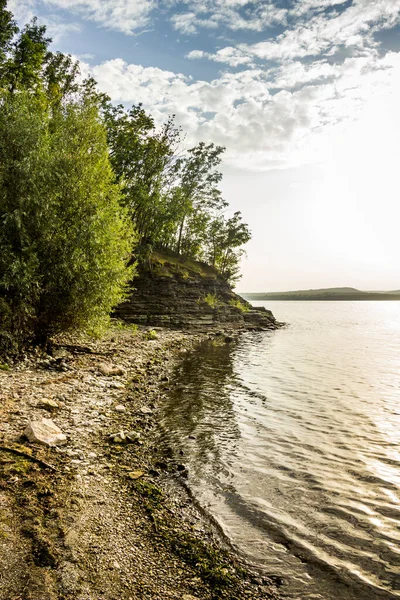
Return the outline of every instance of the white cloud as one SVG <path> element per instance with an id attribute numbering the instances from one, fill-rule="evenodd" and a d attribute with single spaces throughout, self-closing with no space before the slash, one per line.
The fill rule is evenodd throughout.
<path id="1" fill-rule="evenodd" d="M 226 73 L 211 82 L 192 80 L 174 72 L 127 63 L 121 59 L 110 60 L 92 68 L 91 72 L 100 85 L 116 102 L 141 103 L 155 115 L 160 124 L 169 114 L 176 114 L 177 121 L 188 132 L 188 144 L 202 139 L 227 146 L 227 162 L 246 168 L 264 169 L 299 164 L 303 162 L 320 160 L 321 154 L 329 152 L 329 139 L 344 131 L 372 101 L 384 112 L 387 99 L 400 94 L 400 53 L 389 53 L 383 58 L 372 52 L 368 56 L 348 58 L 340 65 L 331 65 L 322 61 L 306 67 L 300 63 L 284 66 L 274 73 L 267 73 L 259 69 L 250 69 L 237 73 Z"/>
<path id="2" fill-rule="evenodd" d="M 213 61 L 227 64 L 232 67 L 236 67 L 242 65 L 249 65 L 252 61 L 251 57 L 247 55 L 239 49 L 234 47 L 226 47 L 214 53 L 208 53 L 203 51 L 195 50 L 188 53 L 187 58 L 193 60 L 198 59 L 207 58 Z"/>
<path id="3" fill-rule="evenodd" d="M 117 30 L 127 34 L 132 34 L 150 25 L 152 12 L 156 5 L 156 0 L 43 0 L 42 6 L 68 11 L 85 19 L 93 21 L 109 29 Z M 33 0 L 10 0 L 9 7 L 17 17 L 26 19 L 27 14 L 29 18 L 38 13 L 37 7 L 42 8 L 39 4 Z"/>
<path id="4" fill-rule="evenodd" d="M 35 3 L 34 0 L 9 0 L 7 4 L 7 9 L 12 12 L 19 23 L 24 24 L 28 22 L 37 14 L 34 10 Z"/>
<path id="5" fill-rule="evenodd" d="M 201 28 L 208 28 L 225 27 L 232 31 L 247 30 L 260 32 L 271 25 L 284 22 L 289 11 L 278 7 L 272 2 L 250 2 L 246 0 L 188 0 L 184 3 L 189 7 L 187 12 L 171 16 L 171 22 L 176 30 L 188 35 L 198 33 Z"/>
<path id="6" fill-rule="evenodd" d="M 339 47 L 353 48 L 359 51 L 376 45 L 373 39 L 373 33 L 393 27 L 400 22 L 400 2 L 396 0 L 357 0 L 349 7 L 341 12 L 334 12 L 328 15 L 319 12 L 321 8 L 340 4 L 342 0 L 305 0 L 294 7 L 290 15 L 294 18 L 293 25 L 287 28 L 279 35 L 254 44 L 239 44 L 235 51 L 250 60 L 258 59 L 264 61 L 285 61 L 312 56 L 317 56 L 323 53 L 331 53 Z M 207 54 L 208 59 L 230 64 L 230 47 L 227 47 L 226 60 L 224 61 L 224 48 L 217 52 Z M 301 14 L 306 16 L 303 20 L 296 17 Z M 192 27 L 196 26 L 192 18 Z M 267 5 L 269 11 L 272 5 Z M 316 14 L 309 15 L 315 10 Z"/>
<path id="7" fill-rule="evenodd" d="M 36 9 L 34 0 L 9 0 L 8 5 L 8 9 L 13 13 L 19 24 L 21 26 L 31 21 L 34 16 L 38 16 L 40 21 L 46 24 L 47 33 L 52 39 L 55 44 L 59 43 L 62 38 L 67 35 L 73 33 L 79 33 L 81 30 L 80 24 L 73 22 L 69 22 L 62 20 L 58 15 L 48 15 L 43 20 Z"/>

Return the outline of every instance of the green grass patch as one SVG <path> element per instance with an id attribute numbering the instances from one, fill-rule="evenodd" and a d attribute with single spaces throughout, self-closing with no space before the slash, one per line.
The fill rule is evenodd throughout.
<path id="1" fill-rule="evenodd" d="M 145 335 L 147 340 L 154 340 L 158 339 L 158 335 L 156 331 L 153 329 L 151 329 L 147 331 Z"/>
<path id="2" fill-rule="evenodd" d="M 216 295 L 214 294 L 209 293 L 203 298 L 203 302 L 205 303 L 212 308 L 217 308 L 220 303 Z"/>
<path id="3" fill-rule="evenodd" d="M 229 305 L 239 310 L 243 313 L 247 313 L 249 311 L 249 307 L 245 304 L 240 301 L 240 299 L 233 298 L 229 301 Z"/>

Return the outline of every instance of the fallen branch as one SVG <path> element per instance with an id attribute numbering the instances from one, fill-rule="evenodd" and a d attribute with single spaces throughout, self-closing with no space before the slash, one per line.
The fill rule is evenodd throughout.
<path id="1" fill-rule="evenodd" d="M 8 452 L 28 459 L 45 468 L 49 469 L 54 472 L 57 472 L 57 469 L 53 466 L 38 458 L 29 454 L 29 453 L 10 447 L 6 446 L 0 446 L 0 451 Z"/>

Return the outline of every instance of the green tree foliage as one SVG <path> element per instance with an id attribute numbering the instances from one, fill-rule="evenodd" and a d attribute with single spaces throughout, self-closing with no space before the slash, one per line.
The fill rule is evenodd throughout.
<path id="1" fill-rule="evenodd" d="M 3 70 L 3 80 L 6 86 L 12 91 L 19 89 L 24 89 L 37 90 L 42 84 L 42 72 L 45 61 L 48 54 L 48 49 L 51 39 L 45 36 L 46 31 L 46 27 L 38 24 L 37 20 L 35 17 L 31 22 L 25 26 L 23 30 L 19 32 L 16 38 L 12 43 Z"/>
<path id="2" fill-rule="evenodd" d="M 97 105 L 83 95 L 56 112 L 50 111 L 43 97 L 22 92 L 3 95 L 0 102 L 0 329 L 19 343 L 32 337 L 43 340 L 50 334 L 70 328 L 98 326 L 106 320 L 112 308 L 123 298 L 125 287 L 133 272 L 125 267 L 133 245 L 132 228 L 120 203 L 120 188 L 115 183 L 108 156 L 105 130 L 99 121 Z"/>
<path id="3" fill-rule="evenodd" d="M 109 101 L 104 106 L 104 116 L 107 127 L 111 162 L 118 180 L 122 185 L 125 201 L 134 223 L 141 245 L 157 243 L 162 239 L 168 237 L 168 232 L 173 226 L 175 220 L 173 199 L 168 191 L 175 150 L 180 140 L 180 131 L 174 125 L 172 117 L 159 131 L 156 131 L 153 118 L 145 112 L 140 105 L 132 107 L 127 113 L 122 106 L 113 107 Z"/>
<path id="4" fill-rule="evenodd" d="M 221 155 L 224 151 L 224 147 L 201 143 L 190 149 L 185 157 L 178 158 L 175 164 L 175 172 L 178 180 L 177 187 L 181 201 L 176 250 L 178 253 L 187 252 L 193 247 L 193 238 L 199 238 L 199 247 L 201 247 L 206 229 L 206 225 L 213 211 L 218 211 L 228 205 L 222 198 L 218 185 L 222 179 L 222 175 L 217 169 L 221 161 Z M 196 257 L 193 251 L 192 256 Z"/>
<path id="5" fill-rule="evenodd" d="M 251 238 L 251 234 L 247 225 L 242 222 L 242 217 L 240 212 L 235 212 L 231 218 L 225 219 L 221 216 L 216 218 L 210 222 L 208 230 L 208 247 L 207 258 L 211 265 L 215 266 L 226 280 L 233 283 L 239 279 L 240 261 L 244 253 L 242 246 L 246 244 Z"/>
<path id="6" fill-rule="evenodd" d="M 10 48 L 11 42 L 13 38 L 17 31 L 17 27 L 11 12 L 7 10 L 7 0 L 0 0 L 0 61 L 3 62 Z"/>
<path id="7" fill-rule="evenodd" d="M 251 236 L 239 213 L 227 220 L 222 215 L 227 205 L 219 189 L 222 176 L 219 170 L 224 147 L 201 142 L 184 153 L 182 133 L 171 116 L 159 129 L 140 104 L 126 111 L 123 106 L 113 106 L 109 98 L 98 92 L 94 79 L 79 82 L 79 66 L 70 56 L 50 51 L 46 28 L 34 19 L 20 31 L 4 0 L 0 0 L 0 346 L 23 343 L 31 339 L 41 340 L 66 329 L 99 326 L 106 321 L 111 310 L 125 296 L 127 283 L 133 276 L 131 253 L 134 248 L 137 256 L 142 257 L 155 248 L 171 250 L 195 259 L 207 259 L 229 281 L 237 280 L 242 247 Z"/>
<path id="8" fill-rule="evenodd" d="M 139 236 L 140 248 L 142 256 L 155 247 L 167 249 L 194 259 L 205 258 L 209 241 L 209 224 L 227 205 L 221 194 L 219 187 L 222 176 L 218 169 L 225 148 L 211 144 L 200 143 L 185 153 L 179 153 L 182 140 L 181 132 L 174 124 L 174 119 L 170 118 L 159 131 L 155 128 L 154 119 L 139 105 L 127 111 L 121 106 L 114 107 L 107 100 L 104 104 L 104 116 L 107 127 L 111 161 L 118 180 L 122 185 L 125 201 Z"/>
<path id="9" fill-rule="evenodd" d="M 81 86 L 77 83 L 77 78 L 79 74 L 79 63 L 73 61 L 69 55 L 65 55 L 59 52 L 54 53 L 47 52 L 43 66 L 42 77 L 45 92 L 50 103 L 54 108 L 59 108 L 63 100 L 78 92 Z M 91 81 L 87 81 L 84 86 L 89 94 L 91 87 Z"/>

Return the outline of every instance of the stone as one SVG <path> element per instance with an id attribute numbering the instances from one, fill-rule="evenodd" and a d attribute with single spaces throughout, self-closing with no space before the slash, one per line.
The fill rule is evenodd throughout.
<path id="1" fill-rule="evenodd" d="M 137 442 L 139 442 L 141 437 L 139 432 L 131 431 L 130 431 L 126 433 L 126 437 L 128 441 L 132 443 Z"/>
<path id="2" fill-rule="evenodd" d="M 135 471 L 128 473 L 128 477 L 133 480 L 136 480 L 140 478 L 144 475 L 144 472 L 140 470 L 135 470 Z"/>
<path id="3" fill-rule="evenodd" d="M 127 443 L 127 440 L 125 435 L 123 431 L 120 431 L 120 432 L 113 434 L 110 435 L 110 441 L 114 442 L 115 443 Z"/>
<path id="4" fill-rule="evenodd" d="M 114 365 L 109 365 L 105 363 L 100 363 L 98 366 L 98 371 L 103 375 L 108 377 L 115 376 L 119 376 L 124 375 L 124 370 Z"/>
<path id="5" fill-rule="evenodd" d="M 139 410 L 140 413 L 144 415 L 149 415 L 153 413 L 152 409 L 146 406 L 142 406 Z"/>
<path id="6" fill-rule="evenodd" d="M 110 383 L 109 386 L 110 389 L 123 389 L 125 387 L 123 383 L 122 382 L 114 381 Z"/>
<path id="7" fill-rule="evenodd" d="M 66 443 L 67 439 L 66 435 L 62 431 L 52 420 L 44 418 L 39 421 L 33 421 L 29 423 L 24 432 L 24 434 L 31 443 L 37 443 L 49 446 L 57 446 Z"/>
<path id="8" fill-rule="evenodd" d="M 51 412 L 55 411 L 59 409 L 59 405 L 55 400 L 49 399 L 43 399 L 38 403 L 38 407 L 47 410 Z"/>
<path id="9" fill-rule="evenodd" d="M 124 405 L 117 405 L 114 410 L 117 412 L 122 413 L 126 412 L 127 409 L 126 408 Z"/>

